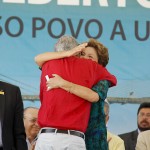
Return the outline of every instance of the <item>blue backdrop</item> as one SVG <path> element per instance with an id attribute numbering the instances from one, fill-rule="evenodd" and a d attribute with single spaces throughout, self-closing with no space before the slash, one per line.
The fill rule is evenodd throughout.
<path id="1" fill-rule="evenodd" d="M 109 71 L 117 77 L 118 81 L 118 85 L 115 87 L 109 90 L 108 96 L 113 97 L 133 97 L 137 98 L 144 97 L 150 97 L 150 69 L 149 65 L 150 47 L 150 1 L 142 0 L 125 0 L 111 1 L 103 0 L 103 2 L 99 0 L 89 1 L 91 0 L 76 0 L 72 1 L 62 0 L 9 0 L 2 0 L 0 3 L 0 80 L 2 80 L 16 84 L 21 87 L 22 94 L 30 94 L 34 95 L 39 93 L 39 84 L 40 72 L 34 61 L 34 56 L 45 51 L 53 51 L 53 47 L 59 37 L 65 34 L 72 35 L 77 38 L 78 42 L 82 42 L 87 40 L 90 38 L 95 38 L 108 47 L 110 55 L 110 61 L 107 67 Z"/>

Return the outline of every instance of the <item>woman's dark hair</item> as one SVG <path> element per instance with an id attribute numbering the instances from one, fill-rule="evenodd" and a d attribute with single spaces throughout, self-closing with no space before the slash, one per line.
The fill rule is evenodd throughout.
<path id="1" fill-rule="evenodd" d="M 141 103 L 138 109 L 137 115 L 138 115 L 140 110 L 143 108 L 150 108 L 150 103 L 148 102 L 143 102 L 145 103 Z"/>
<path id="2" fill-rule="evenodd" d="M 109 57 L 108 50 L 105 46 L 96 40 L 94 39 L 90 39 L 88 42 L 87 47 L 92 47 L 96 50 L 98 57 L 98 63 L 105 67 L 107 66 L 105 65 L 107 65 L 109 61 Z"/>

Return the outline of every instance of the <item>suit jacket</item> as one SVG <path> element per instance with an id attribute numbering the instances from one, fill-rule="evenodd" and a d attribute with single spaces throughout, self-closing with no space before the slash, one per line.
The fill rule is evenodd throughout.
<path id="1" fill-rule="evenodd" d="M 27 147 L 25 130 L 23 122 L 23 104 L 19 87 L 0 81 L 0 99 L 1 103 L 0 110 L 1 115 L 2 133 L 2 137 L 3 149 L 6 150 L 27 150 Z"/>
<path id="2" fill-rule="evenodd" d="M 138 134 L 138 130 L 134 130 L 136 131 L 128 132 L 130 133 L 121 134 L 118 136 L 124 140 L 125 148 L 125 150 L 135 150 L 137 139 Z"/>
<path id="3" fill-rule="evenodd" d="M 136 150 L 150 150 L 150 130 L 149 130 L 147 131 L 146 131 L 139 133 L 136 146 Z"/>

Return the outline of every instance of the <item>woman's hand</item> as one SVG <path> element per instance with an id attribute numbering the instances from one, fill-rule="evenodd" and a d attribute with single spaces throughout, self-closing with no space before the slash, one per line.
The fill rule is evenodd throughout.
<path id="1" fill-rule="evenodd" d="M 52 74 L 53 77 L 52 78 L 48 78 L 50 79 L 46 82 L 47 88 L 47 90 L 50 90 L 56 88 L 60 88 L 63 84 L 65 81 L 62 77 L 56 74 Z"/>
<path id="2" fill-rule="evenodd" d="M 82 52 L 87 45 L 87 43 L 82 43 L 84 44 L 81 44 L 70 50 L 66 51 L 68 57 L 72 56 L 76 56 L 77 55 L 81 53 L 79 52 Z"/>

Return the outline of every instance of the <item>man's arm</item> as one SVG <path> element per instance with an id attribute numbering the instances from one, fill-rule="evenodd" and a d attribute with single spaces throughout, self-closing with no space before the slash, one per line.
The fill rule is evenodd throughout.
<path id="1" fill-rule="evenodd" d="M 36 63 L 39 67 L 43 67 L 41 66 L 47 61 L 55 59 L 59 59 L 67 57 L 74 56 L 80 53 L 83 49 L 84 48 L 86 47 L 87 43 L 84 43 L 76 47 L 71 50 L 56 52 L 47 52 L 40 54 L 36 56 L 35 57 L 34 59 Z"/>

